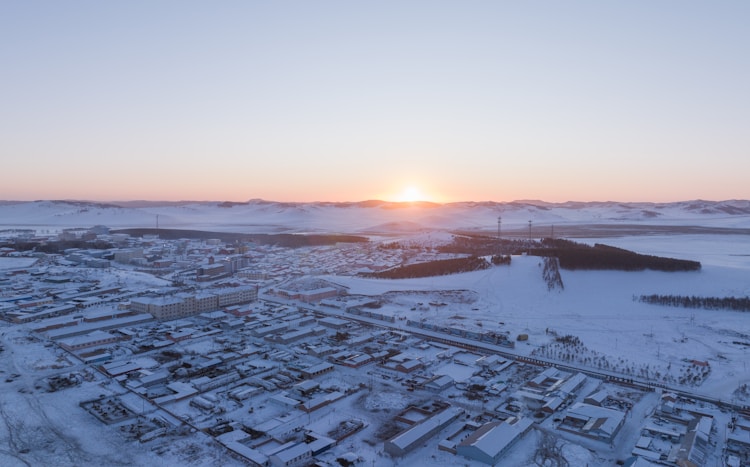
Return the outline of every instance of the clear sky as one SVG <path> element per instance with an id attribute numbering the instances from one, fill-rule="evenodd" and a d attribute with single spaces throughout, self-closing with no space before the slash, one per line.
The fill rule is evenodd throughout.
<path id="1" fill-rule="evenodd" d="M 750 1 L 641 0 L 637 1 L 187 1 L 27 1 L 0 2 L 0 199 L 211 200 L 347 201 L 421 198 L 440 202 L 526 199 L 652 201 L 750 199 Z"/>

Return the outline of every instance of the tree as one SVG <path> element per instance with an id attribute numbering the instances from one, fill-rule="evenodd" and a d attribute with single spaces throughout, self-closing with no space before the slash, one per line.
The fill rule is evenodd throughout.
<path id="1" fill-rule="evenodd" d="M 566 445 L 557 438 L 546 432 L 542 432 L 542 437 L 540 440 L 538 448 L 534 455 L 534 460 L 535 464 L 541 467 L 568 467 L 569 463 L 562 453 L 562 448 Z"/>

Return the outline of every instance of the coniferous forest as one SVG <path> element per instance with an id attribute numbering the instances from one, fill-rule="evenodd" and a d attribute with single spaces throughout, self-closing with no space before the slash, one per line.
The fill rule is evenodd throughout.
<path id="1" fill-rule="evenodd" d="M 367 273 L 361 275 L 365 277 L 393 279 L 400 279 L 438 276 L 487 269 L 490 265 L 488 261 L 480 257 L 473 256 L 471 257 L 441 260 L 419 263 L 402 266 L 379 272 Z"/>
<path id="2" fill-rule="evenodd" d="M 581 269 L 588 270 L 619 270 L 628 271 L 653 270 L 669 272 L 701 270 L 701 262 L 640 254 L 623 249 L 601 244 L 596 244 L 592 246 L 562 239 L 544 239 L 541 243 L 542 247 L 530 249 L 529 254 L 539 256 L 550 257 L 558 257 L 561 268 L 571 270 Z"/>
<path id="3" fill-rule="evenodd" d="M 750 311 L 750 297 L 704 297 L 652 294 L 654 295 L 643 295 L 639 297 L 639 301 L 650 304 L 675 307 L 690 308 L 695 308 L 711 310 L 723 310 L 740 311 L 745 312 Z"/>

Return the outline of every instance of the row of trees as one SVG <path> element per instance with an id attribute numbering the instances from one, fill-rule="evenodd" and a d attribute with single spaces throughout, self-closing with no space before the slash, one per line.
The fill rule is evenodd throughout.
<path id="1" fill-rule="evenodd" d="M 641 295 L 638 300 L 644 303 L 666 306 L 689 308 L 696 308 L 712 310 L 726 310 L 746 312 L 750 310 L 750 297 L 705 297 L 652 294 L 654 295 Z"/>
<path id="2" fill-rule="evenodd" d="M 438 252 L 465 254 L 480 256 L 496 254 L 500 251 L 504 254 L 519 254 L 527 252 L 531 255 L 546 257 L 558 257 L 559 266 L 566 269 L 639 271 L 647 269 L 670 272 L 677 271 L 693 271 L 701 269 L 701 263 L 694 261 L 640 254 L 627 250 L 602 244 L 588 245 L 564 239 L 543 238 L 539 241 L 523 239 L 498 239 L 494 237 L 477 235 L 454 235 L 450 244 L 437 247 Z"/>
<path id="3" fill-rule="evenodd" d="M 511 255 L 494 255 L 491 257 L 491 261 L 493 265 L 510 265 L 511 263 Z"/>
<path id="4" fill-rule="evenodd" d="M 450 244 L 442 245 L 436 248 L 440 253 L 467 254 L 477 256 L 485 256 L 495 254 L 499 251 L 505 254 L 519 254 L 528 251 L 530 244 L 538 248 L 541 247 L 541 243 L 535 241 L 531 242 L 524 239 L 501 239 L 500 241 L 495 237 L 480 235 L 454 235 Z"/>
<path id="5" fill-rule="evenodd" d="M 576 336 L 570 335 L 559 336 L 554 330 L 547 328 L 546 334 L 554 336 L 553 341 L 535 348 L 530 355 L 566 362 L 571 362 L 595 368 L 603 369 L 626 375 L 667 383 L 675 383 L 698 386 L 709 376 L 712 369 L 708 366 L 697 366 L 693 361 L 684 360 L 674 369 L 671 362 L 666 366 L 646 364 L 633 362 L 621 357 L 611 357 L 589 348 Z"/>
<path id="6" fill-rule="evenodd" d="M 39 252 L 50 254 L 56 254 L 61 253 L 68 249 L 78 248 L 81 249 L 97 249 L 102 250 L 114 248 L 114 245 L 108 242 L 100 240 L 89 241 L 85 240 L 61 240 L 59 241 L 50 241 L 41 243 L 37 242 L 29 242 L 19 241 L 12 243 L 0 243 L 0 247 L 10 247 L 18 251 L 29 251 L 33 250 Z"/>
<path id="7" fill-rule="evenodd" d="M 565 269 L 608 270 L 639 271 L 647 269 L 670 272 L 683 271 L 695 271 L 701 268 L 701 262 L 639 254 L 631 251 L 602 244 L 596 244 L 592 246 L 562 239 L 547 239 L 543 240 L 541 248 L 531 249 L 529 254 L 546 257 L 550 256 L 559 258 L 560 266 Z"/>
<path id="8" fill-rule="evenodd" d="M 176 229 L 138 228 L 140 229 L 125 229 L 112 231 L 111 233 L 126 233 L 132 236 L 157 235 L 162 239 L 171 240 L 186 238 L 203 240 L 215 238 L 227 243 L 252 241 L 259 244 L 293 248 L 299 247 L 333 245 L 337 243 L 364 243 L 369 242 L 369 238 L 352 235 L 324 234 L 249 234 Z"/>
<path id="9" fill-rule="evenodd" d="M 490 264 L 483 258 L 472 256 L 470 257 L 453 259 L 439 260 L 402 266 L 383 271 L 370 273 L 363 273 L 362 276 L 367 277 L 393 279 L 415 278 L 437 276 L 468 272 L 490 268 Z"/>

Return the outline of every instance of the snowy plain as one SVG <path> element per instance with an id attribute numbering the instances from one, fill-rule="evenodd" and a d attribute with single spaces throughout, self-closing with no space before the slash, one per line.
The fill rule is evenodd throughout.
<path id="1" fill-rule="evenodd" d="M 516 345 L 517 352 L 530 355 L 553 342 L 548 330 L 579 337 L 591 355 L 604 356 L 622 368 L 679 375 L 681 365 L 690 360 L 709 361 L 712 372 L 700 386 L 684 385 L 689 391 L 739 403 L 734 390 L 750 381 L 747 362 L 750 342 L 750 315 L 739 312 L 661 307 L 637 302 L 634 297 L 647 294 L 750 297 L 750 214 L 744 211 L 750 203 L 743 201 L 729 203 L 740 211 L 728 216 L 725 204 L 624 205 L 617 203 L 584 206 L 522 203 L 515 205 L 464 203 L 432 207 L 382 205 L 369 207 L 315 203 L 301 204 L 256 202 L 223 208 L 217 203 L 201 203 L 179 206 L 128 208 L 46 202 L 0 204 L 0 229 L 31 228 L 39 233 L 103 225 L 115 228 L 154 226 L 158 214 L 160 227 L 245 232 L 330 232 L 368 235 L 373 241 L 401 240 L 427 244 L 449 240 L 452 231 L 472 231 L 493 235 L 498 215 L 512 234 L 523 237 L 528 220 L 545 232 L 553 223 L 560 233 L 565 227 L 581 229 L 576 241 L 607 244 L 642 253 L 701 261 L 703 268 L 696 272 L 561 271 L 565 289 L 549 291 L 541 276 L 540 258 L 515 255 L 510 266 L 450 276 L 402 280 L 366 279 L 343 274 L 324 278 L 349 288 L 349 294 L 378 295 L 389 294 L 391 300 L 382 310 L 399 318 L 437 321 L 456 327 L 491 329 L 529 335 L 529 343 Z M 3 322 L 0 330 L 6 351 L 0 354 L 1 377 L 11 379 L 3 388 L 0 412 L 5 423 L 0 425 L 0 465 L 242 465 L 209 442 L 176 443 L 172 450 L 158 455 L 122 438 L 113 430 L 102 430 L 91 416 L 67 398 L 67 392 L 32 394 L 22 392 L 50 373 L 83 369 L 81 363 L 60 361 L 61 355 Z M 508 461 L 516 465 L 532 465 L 525 450 L 535 445 L 537 433 L 512 450 Z M 79 388 L 77 400 L 96 398 L 102 392 L 118 392 L 96 380 Z M 586 449 L 571 443 L 568 457 L 595 466 L 597 461 Z M 449 465 L 459 459 L 449 456 L 436 458 L 426 464 L 411 456 L 401 461 L 417 465 L 438 464 Z M 591 225 L 611 227 L 603 236 L 586 236 Z M 150 282 L 149 278 L 122 274 L 113 280 Z M 654 227 L 676 229 L 672 235 L 653 235 Z M 443 307 L 420 307 L 416 305 L 437 300 L 448 303 Z M 617 235 L 617 228 L 625 226 L 636 232 L 630 236 Z M 460 298 L 452 302 L 443 291 L 462 291 Z M 718 230 L 713 233 L 693 234 L 696 227 Z M 29 448 L 30 458 L 12 454 Z M 364 457 L 379 461 L 374 449 Z"/>
<path id="2" fill-rule="evenodd" d="M 517 256 L 509 267 L 436 278 L 391 281 L 353 277 L 327 277 L 331 281 L 349 287 L 349 293 L 375 295 L 400 290 L 408 296 L 411 291 L 466 290 L 474 292 L 469 311 L 465 303 L 449 303 L 444 307 L 412 311 L 402 303 L 390 310 L 386 306 L 381 312 L 413 320 L 425 319 L 454 326 L 509 331 L 511 336 L 529 334 L 529 344 L 516 346 L 517 351 L 530 353 L 536 348 L 553 340 L 545 331 L 550 328 L 561 335 L 578 336 L 588 348 L 614 360 L 626 355 L 628 363 L 637 365 L 648 364 L 663 370 L 671 364 L 675 367 L 685 359 L 709 361 L 712 368 L 711 376 L 696 391 L 727 399 L 740 384 L 750 383 L 750 376 L 744 363 L 748 355 L 748 346 L 731 343 L 737 340 L 747 340 L 750 335 L 750 318 L 744 313 L 728 311 L 690 310 L 644 304 L 633 300 L 634 294 L 665 294 L 719 296 L 748 296 L 750 290 L 746 268 L 740 274 L 734 267 L 706 266 L 700 272 L 668 273 L 652 271 L 634 272 L 596 271 L 562 271 L 565 290 L 550 292 L 542 280 L 540 258 Z M 413 295 L 412 304 L 445 298 L 439 294 Z"/>
<path id="3" fill-rule="evenodd" d="M 441 230 L 495 231 L 498 217 L 502 218 L 502 228 L 524 233 L 528 221 L 533 221 L 535 236 L 548 235 L 549 226 L 553 225 L 558 229 L 570 226 L 592 225 L 613 227 L 644 226 L 674 227 L 699 226 L 715 229 L 750 229 L 750 201 L 734 200 L 717 202 L 693 201 L 674 203 L 546 203 L 538 201 L 494 202 L 461 202 L 444 204 L 371 201 L 356 203 L 283 203 L 259 200 L 253 200 L 246 203 L 225 203 L 209 202 L 160 205 L 156 203 L 149 203 L 141 207 L 126 203 L 122 205 L 65 201 L 0 202 L 0 230 L 14 228 L 57 231 L 61 229 L 105 225 L 112 228 L 151 227 L 193 229 L 238 232 L 290 232 L 395 233 Z"/>

